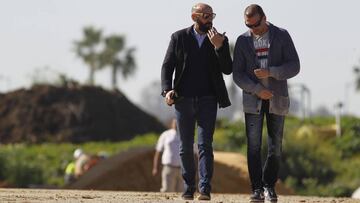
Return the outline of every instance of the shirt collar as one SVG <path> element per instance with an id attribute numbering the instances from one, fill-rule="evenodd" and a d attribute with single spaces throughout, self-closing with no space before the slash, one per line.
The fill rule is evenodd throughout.
<path id="1" fill-rule="evenodd" d="M 193 26 L 193 34 L 198 37 L 204 37 L 207 35 L 205 34 L 201 34 L 196 31 L 195 26 Z"/>

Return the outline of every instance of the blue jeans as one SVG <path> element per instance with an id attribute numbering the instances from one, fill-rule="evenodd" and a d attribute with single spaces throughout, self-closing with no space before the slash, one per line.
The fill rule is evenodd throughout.
<path id="1" fill-rule="evenodd" d="M 197 124 L 198 134 L 199 178 L 199 188 L 200 192 L 210 193 L 211 189 L 211 181 L 213 173 L 213 150 L 212 145 L 217 113 L 217 99 L 213 96 L 204 96 L 202 97 L 184 98 L 175 104 L 175 110 L 177 121 L 178 130 L 181 140 L 180 151 L 182 174 L 184 181 L 184 190 L 190 192 L 194 193 L 196 189 L 195 184 L 195 174 L 194 149 L 194 142 L 195 124 Z"/>
<path id="2" fill-rule="evenodd" d="M 260 189 L 264 187 L 274 187 L 278 178 L 278 174 L 281 154 L 282 146 L 282 141 L 284 124 L 285 116 L 282 116 L 269 113 L 269 101 L 264 101 L 263 99 L 260 114 L 255 114 L 245 113 L 245 121 L 247 140 L 248 141 L 247 150 L 248 167 L 252 188 L 253 190 Z M 266 116 L 266 121 L 268 133 L 268 149 L 267 158 L 265 162 L 264 167 L 262 167 L 261 157 L 262 135 L 263 124 L 264 116 Z"/>

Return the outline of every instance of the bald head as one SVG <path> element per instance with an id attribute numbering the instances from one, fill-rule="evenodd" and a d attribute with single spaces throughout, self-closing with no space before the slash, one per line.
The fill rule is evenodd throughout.
<path id="1" fill-rule="evenodd" d="M 208 5 L 203 3 L 198 3 L 194 5 L 191 10 L 192 13 L 212 13 L 212 9 L 211 6 Z"/>
<path id="2" fill-rule="evenodd" d="M 205 33 L 210 29 L 212 28 L 212 22 L 216 15 L 213 11 L 211 7 L 209 5 L 202 3 L 196 3 L 192 8 L 191 13 L 192 11 L 191 16 L 192 20 L 195 22 L 194 27 L 197 32 L 201 33 Z"/>
<path id="3" fill-rule="evenodd" d="M 256 4 L 252 4 L 250 5 L 245 9 L 244 14 L 246 17 L 251 18 L 257 15 L 261 16 L 259 17 L 265 16 L 265 15 L 262 8 L 258 5 Z"/>

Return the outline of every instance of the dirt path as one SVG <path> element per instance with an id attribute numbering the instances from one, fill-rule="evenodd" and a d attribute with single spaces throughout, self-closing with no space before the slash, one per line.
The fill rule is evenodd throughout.
<path id="1" fill-rule="evenodd" d="M 179 193 L 166 193 L 168 194 L 151 192 L 128 192 L 85 190 L 56 190 L 34 189 L 0 189 L 0 202 L 24 202 L 28 203 L 35 202 L 83 202 L 131 202 L 150 203 L 173 202 L 201 202 L 199 201 L 184 201 L 179 199 Z M 345 198 L 324 198 L 312 197 L 290 196 L 279 196 L 279 203 L 323 203 L 327 202 L 332 203 L 351 203 L 360 202 L 360 200 Z M 229 202 L 234 203 L 248 203 L 248 195 L 230 194 L 213 194 L 210 202 L 223 203 Z"/>

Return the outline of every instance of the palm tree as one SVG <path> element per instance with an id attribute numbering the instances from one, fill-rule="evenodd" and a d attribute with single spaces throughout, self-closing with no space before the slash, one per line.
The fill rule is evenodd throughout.
<path id="1" fill-rule="evenodd" d="M 102 65 L 107 66 L 107 65 L 111 67 L 111 80 L 113 89 L 117 89 L 117 76 L 119 71 L 124 79 L 127 79 L 127 77 L 135 72 L 136 66 L 135 60 L 133 54 L 135 50 L 134 48 L 125 48 L 125 37 L 118 35 L 111 35 L 113 36 L 106 37 L 104 41 L 105 43 L 105 47 L 103 52 L 101 56 Z"/>
<path id="2" fill-rule="evenodd" d="M 90 70 L 89 75 L 88 82 L 90 85 L 94 85 L 94 77 L 95 71 L 100 69 L 102 66 L 99 59 L 100 55 L 100 51 L 98 50 L 100 43 L 102 39 L 102 32 L 100 29 L 98 30 L 92 27 L 93 26 L 88 26 L 83 29 L 83 39 L 78 41 L 74 42 L 75 47 L 75 51 L 78 56 L 83 59 L 84 62 L 89 66 Z"/>
<path id="3" fill-rule="evenodd" d="M 356 79 L 355 84 L 356 82 L 356 90 L 360 91 L 360 65 L 356 65 L 355 67 L 354 65 L 354 72 L 356 75 Z"/>

